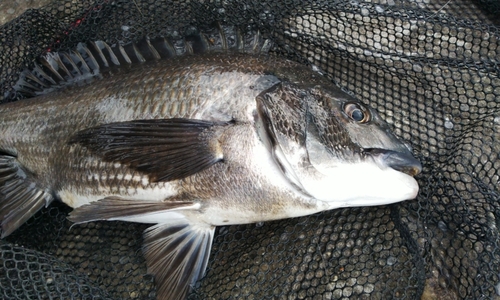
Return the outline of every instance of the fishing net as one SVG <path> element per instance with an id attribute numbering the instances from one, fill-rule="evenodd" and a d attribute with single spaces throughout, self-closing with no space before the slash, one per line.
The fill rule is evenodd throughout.
<path id="1" fill-rule="evenodd" d="M 408 142 L 423 165 L 423 171 L 417 178 L 421 189 L 417 199 L 388 206 L 339 209 L 306 217 L 263 223 L 218 228 L 206 276 L 196 285 L 189 299 L 500 299 L 500 74 L 500 2 L 493 0 L 438 0 L 266 1 L 234 0 L 230 1 L 80 0 L 57 0 L 19 14 L 25 2 L 3 1 L 0 11 L 11 19 L 0 26 L 0 102 L 16 101 L 30 96 L 19 91 L 17 84 L 24 69 L 32 68 L 38 57 L 44 53 L 74 49 L 78 43 L 101 40 L 113 45 L 139 41 L 145 36 L 182 40 L 193 27 L 205 30 L 219 26 L 243 32 L 259 32 L 274 45 L 270 51 L 278 55 L 310 65 L 347 91 L 376 109 L 400 138 Z M 0 299 L 155 299 L 153 276 L 147 274 L 141 248 L 144 225 L 119 222 L 98 222 L 72 226 L 65 218 L 70 209 L 61 204 L 55 203 L 37 214 L 16 232 L 0 242 Z"/>

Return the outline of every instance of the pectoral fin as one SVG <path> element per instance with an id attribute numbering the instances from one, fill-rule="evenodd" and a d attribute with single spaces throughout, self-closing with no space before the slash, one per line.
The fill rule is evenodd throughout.
<path id="1" fill-rule="evenodd" d="M 38 185 L 28 170 L 24 169 L 15 157 L 7 155 L 0 155 L 0 215 L 1 233 L 0 238 L 7 236 L 19 227 L 42 207 L 49 204 L 53 199 L 52 195 Z"/>
<path id="2" fill-rule="evenodd" d="M 187 295 L 191 288 L 204 274 L 209 257 L 214 233 L 214 227 L 203 224 L 190 224 L 187 219 L 179 219 L 172 222 L 159 224 L 146 230 L 144 236 L 144 246 L 143 250 L 146 260 L 148 268 L 148 272 L 154 275 L 157 289 L 157 299 L 180 300 L 186 299 Z"/>
<path id="3" fill-rule="evenodd" d="M 106 124 L 79 132 L 71 139 L 69 143 L 78 143 L 89 149 L 96 155 L 107 161 L 124 163 L 137 170 L 149 175 L 151 181 L 167 181 L 184 178 L 201 171 L 222 160 L 223 154 L 217 139 L 219 130 L 230 123 L 183 119 L 163 119 L 161 120 L 143 120 Z"/>

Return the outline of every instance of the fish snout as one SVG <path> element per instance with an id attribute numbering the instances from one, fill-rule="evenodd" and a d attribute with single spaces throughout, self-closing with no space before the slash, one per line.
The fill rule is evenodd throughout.
<path id="1" fill-rule="evenodd" d="M 419 160 L 416 159 L 411 153 L 407 152 L 400 152 L 391 150 L 379 149 L 366 149 L 365 152 L 380 161 L 383 165 L 412 176 L 416 176 L 418 174 L 422 171 L 422 166 Z"/>

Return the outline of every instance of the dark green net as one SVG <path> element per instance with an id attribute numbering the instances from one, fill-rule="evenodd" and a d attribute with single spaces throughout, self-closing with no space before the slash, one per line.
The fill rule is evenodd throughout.
<path id="1" fill-rule="evenodd" d="M 423 172 L 417 176 L 421 189 L 417 199 L 389 206 L 340 209 L 306 217 L 266 223 L 218 228 L 206 276 L 198 283 L 190 299 L 500 299 L 500 31 L 500 5 L 496 0 L 456 1 L 391 0 L 355 1 L 257 1 L 231 0 L 225 1 L 85 0 L 58 0 L 38 9 L 31 9 L 0 27 L 0 98 L 2 102 L 16 101 L 27 96 L 15 91 L 22 69 L 32 67 L 37 57 L 47 52 L 72 49 L 80 42 L 102 40 L 110 44 L 135 42 L 146 36 L 183 38 L 192 27 L 212 29 L 217 24 L 237 28 L 241 31 L 258 30 L 275 44 L 271 51 L 281 56 L 314 66 L 335 83 L 378 110 L 398 136 L 413 146 L 415 156 L 423 162 Z M 59 203 L 43 210 L 12 235 L 0 242 L 0 299 L 155 299 L 153 277 L 147 274 L 141 251 L 143 225 L 118 222 L 100 222 L 72 226 L 65 218 L 69 209 Z"/>

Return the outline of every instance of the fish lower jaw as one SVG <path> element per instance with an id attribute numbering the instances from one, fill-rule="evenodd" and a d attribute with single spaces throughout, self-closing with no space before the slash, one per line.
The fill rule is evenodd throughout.
<path id="1" fill-rule="evenodd" d="M 364 196 L 357 198 L 353 198 L 345 199 L 334 201 L 326 202 L 325 204 L 328 208 L 324 210 L 330 210 L 342 208 L 353 207 L 360 207 L 375 206 L 388 205 L 409 200 L 416 198 L 416 193 L 415 196 L 411 196 L 398 198 L 388 198 L 372 196 Z"/>
<path id="2" fill-rule="evenodd" d="M 320 178 L 308 178 L 302 182 L 305 189 L 313 197 L 325 203 L 329 209 L 344 207 L 367 206 L 385 205 L 416 198 L 419 188 L 417 181 L 411 176 L 393 169 L 389 168 L 382 169 L 373 164 L 367 163 L 360 163 L 362 164 L 341 166 L 337 169 L 335 174 L 331 174 Z"/>
<path id="3" fill-rule="evenodd" d="M 375 206 L 382 205 L 387 205 L 408 200 L 411 200 L 416 198 L 418 194 L 419 188 L 417 181 L 412 177 L 407 175 L 407 181 L 402 181 L 390 187 L 385 187 L 386 193 L 384 193 L 382 189 L 380 193 L 373 192 L 371 195 L 361 195 L 357 197 L 352 197 L 345 199 L 342 201 L 336 201 L 330 202 L 332 209 L 336 208 L 345 207 Z"/>

